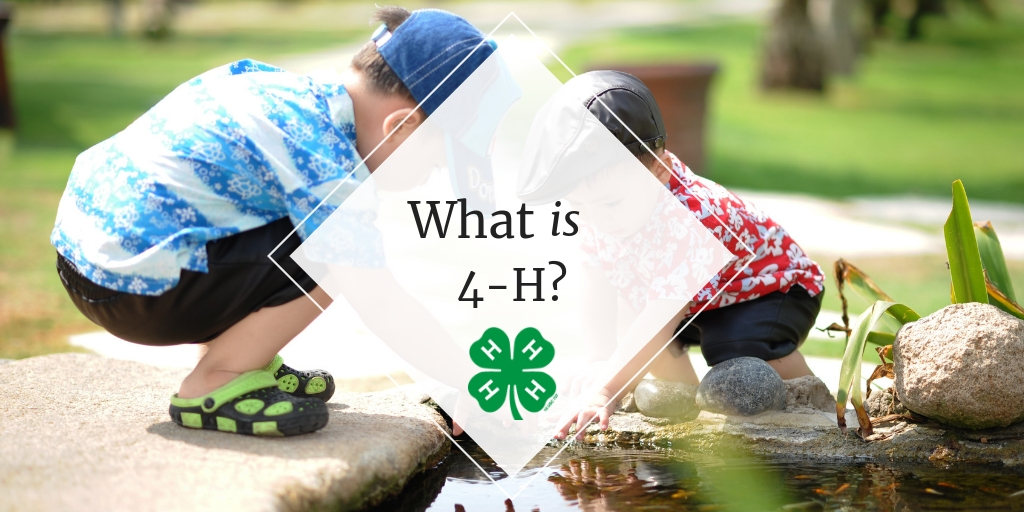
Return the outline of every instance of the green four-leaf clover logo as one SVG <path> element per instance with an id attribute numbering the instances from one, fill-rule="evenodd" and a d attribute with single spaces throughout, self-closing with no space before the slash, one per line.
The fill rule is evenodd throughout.
<path id="1" fill-rule="evenodd" d="M 493 327 L 486 330 L 481 338 L 470 346 L 471 359 L 478 366 L 492 371 L 482 371 L 470 379 L 468 389 L 484 411 L 491 413 L 500 409 L 508 398 L 512 416 L 516 420 L 522 420 L 517 403 L 530 412 L 540 412 L 555 393 L 556 383 L 552 377 L 540 371 L 529 371 L 543 368 L 553 361 L 555 353 L 553 344 L 543 338 L 538 330 L 532 327 L 521 330 L 517 336 L 513 346 L 503 330 Z"/>

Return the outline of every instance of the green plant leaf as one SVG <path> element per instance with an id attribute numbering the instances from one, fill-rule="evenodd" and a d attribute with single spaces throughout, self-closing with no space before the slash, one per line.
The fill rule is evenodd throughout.
<path id="1" fill-rule="evenodd" d="M 874 331 L 870 331 L 865 342 L 881 346 L 891 345 L 895 340 L 895 333 Z M 892 317 L 884 317 L 888 318 L 892 319 Z"/>
<path id="2" fill-rule="evenodd" d="M 1020 319 L 1024 320 L 1024 307 L 1009 298 L 989 280 L 986 281 L 988 294 L 993 304 L 1014 316 Z"/>
<path id="3" fill-rule="evenodd" d="M 841 268 L 843 282 L 848 285 L 860 296 L 870 302 L 879 301 L 879 300 L 893 302 L 895 301 L 886 293 L 864 272 L 860 269 L 852 264 L 843 260 L 839 260 L 837 268 Z"/>
<path id="4" fill-rule="evenodd" d="M 983 267 L 965 190 L 961 181 L 957 179 L 953 184 L 953 204 L 951 212 L 944 226 L 944 234 L 953 290 L 953 297 L 956 303 L 976 302 L 988 303 Z"/>
<path id="5" fill-rule="evenodd" d="M 986 276 L 1005 297 L 1012 301 L 1017 301 L 1000 242 L 990 221 L 974 223 L 975 234 Z"/>
<path id="6" fill-rule="evenodd" d="M 842 362 L 836 408 L 839 427 L 845 432 L 845 411 L 847 402 L 851 402 L 857 414 L 861 429 L 861 435 L 867 437 L 872 431 L 870 420 L 864 410 L 862 394 L 860 387 L 861 367 L 865 345 L 872 334 L 872 329 L 883 316 L 889 316 L 901 324 L 918 320 L 920 316 L 906 305 L 881 300 L 875 302 L 872 306 L 860 315 L 848 342 Z M 875 334 L 874 339 L 881 339 L 881 334 Z"/>
<path id="7" fill-rule="evenodd" d="M 886 293 L 863 271 L 854 265 L 840 258 L 834 265 L 834 272 L 841 301 L 844 326 L 849 330 L 849 321 L 847 301 L 844 292 L 844 287 L 848 285 L 861 297 L 870 302 L 881 301 L 896 302 Z M 886 332 L 895 333 L 901 325 L 889 317 L 884 317 L 882 321 L 884 325 L 881 330 Z"/>

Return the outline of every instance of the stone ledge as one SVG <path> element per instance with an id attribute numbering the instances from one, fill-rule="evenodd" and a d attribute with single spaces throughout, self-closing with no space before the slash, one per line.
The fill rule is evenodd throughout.
<path id="1" fill-rule="evenodd" d="M 5 503 L 26 510 L 307 510 L 311 508 L 349 510 L 370 506 L 399 491 L 412 475 L 437 463 L 450 449 L 448 438 L 436 427 L 442 418 L 429 407 L 409 402 L 399 391 L 372 393 L 338 393 L 328 404 L 332 416 L 327 427 L 317 433 L 281 439 L 270 439 L 185 429 L 172 423 L 167 412 L 169 394 L 177 387 L 186 372 L 83 354 L 61 354 L 19 360 L 0 366 L 0 493 Z"/>
<path id="2" fill-rule="evenodd" d="M 624 446 L 674 447 L 718 456 L 741 450 L 751 454 L 770 457 L 795 457 L 815 459 L 850 459 L 894 462 L 973 463 L 1000 463 L 1010 466 L 1024 465 L 1024 427 L 1019 426 L 983 431 L 964 431 L 945 427 L 934 423 L 920 424 L 901 422 L 876 427 L 874 441 L 863 441 L 853 432 L 858 422 L 852 411 L 847 411 L 847 424 L 853 426 L 845 437 L 837 427 L 834 414 L 812 409 L 801 409 L 796 411 L 770 412 L 750 417 L 725 416 L 702 411 L 696 420 L 684 423 L 677 423 L 645 417 L 638 413 L 617 413 L 611 417 L 609 431 L 602 432 L 591 424 L 583 442 L 590 444 L 615 444 Z"/>

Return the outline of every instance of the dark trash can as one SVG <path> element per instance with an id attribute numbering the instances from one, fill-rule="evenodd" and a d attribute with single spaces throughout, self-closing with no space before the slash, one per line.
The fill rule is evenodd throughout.
<path id="1" fill-rule="evenodd" d="M 679 64 L 636 66 L 630 65 L 610 65 L 600 69 L 614 69 L 632 74 L 645 83 L 651 90 L 661 110 L 667 133 L 666 148 L 676 154 L 689 167 L 695 172 L 706 175 L 705 158 L 705 131 L 708 94 L 711 83 L 718 70 L 718 65 L 713 63 L 694 63 L 692 64 Z"/>
<path id="2" fill-rule="evenodd" d="M 13 129 L 15 125 L 14 118 L 13 101 L 11 96 L 5 56 L 5 44 L 4 46 L 6 32 L 13 14 L 13 4 L 5 2 L 0 2 L 0 129 L 5 128 Z"/>

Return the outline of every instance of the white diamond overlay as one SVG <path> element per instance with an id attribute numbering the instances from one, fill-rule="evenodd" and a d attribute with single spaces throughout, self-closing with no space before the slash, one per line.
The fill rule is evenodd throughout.
<path id="1" fill-rule="evenodd" d="M 581 245 L 598 234 L 638 245 L 669 232 L 685 242 L 671 252 L 686 255 L 684 265 L 676 261 L 671 288 L 654 295 L 688 301 L 728 264 L 738 261 L 703 224 L 618 142 L 561 84 L 536 56 L 537 40 L 527 27 L 504 26 L 511 14 L 491 33 L 499 50 L 469 77 L 291 256 L 337 303 L 352 307 L 370 330 L 403 359 L 418 388 L 428 393 L 510 477 L 522 470 L 565 422 L 590 401 L 597 391 L 647 343 L 679 310 L 643 315 L 633 322 L 596 317 L 587 303 L 596 295 L 585 277 L 595 268 Z M 525 165 L 552 160 L 554 154 L 577 166 L 597 169 L 581 186 L 556 203 L 527 205 L 516 195 Z M 618 263 L 609 279 L 646 278 L 671 255 L 651 250 Z M 572 119 L 565 129 L 583 132 L 568 146 L 558 137 L 545 138 L 537 148 L 538 125 Z M 600 202 L 602 191 L 639 198 L 625 211 Z M 506 351 L 521 373 L 502 372 L 482 358 L 505 357 Z M 611 343 L 597 343 L 585 335 L 590 327 L 611 325 Z M 487 413 L 484 401 L 503 397 L 500 407 Z M 429 222 L 429 202 L 436 202 L 439 223 Z M 415 338 L 394 326 L 416 325 Z M 516 489 L 502 489 L 511 499 L 533 479 Z M 495 337 L 492 328 L 501 329 L 509 341 Z M 531 371 L 550 376 L 554 389 L 544 380 Z M 438 236 L 450 213 L 445 237 Z M 469 213 L 464 224 L 462 208 L 481 212 Z M 541 367 L 531 366 L 532 361 L 551 361 Z M 346 332 L 338 332 L 337 342 L 344 343 Z M 323 314 L 339 314 L 337 306 Z"/>

